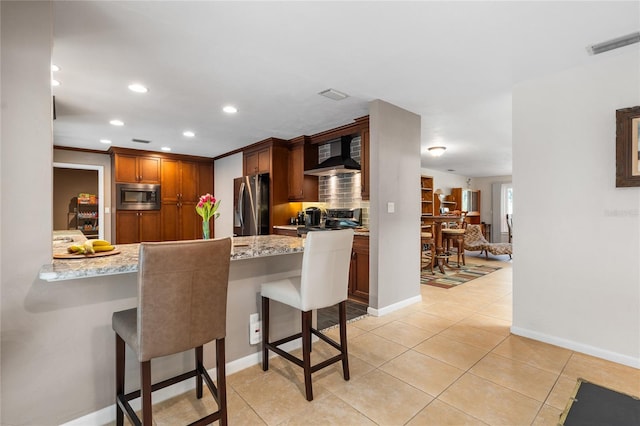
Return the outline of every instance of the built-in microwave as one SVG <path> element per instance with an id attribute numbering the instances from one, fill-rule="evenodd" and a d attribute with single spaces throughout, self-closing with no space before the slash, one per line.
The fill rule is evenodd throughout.
<path id="1" fill-rule="evenodd" d="M 159 210 L 161 206 L 160 184 L 154 184 L 120 183 L 116 185 L 116 208 L 120 210 Z"/>

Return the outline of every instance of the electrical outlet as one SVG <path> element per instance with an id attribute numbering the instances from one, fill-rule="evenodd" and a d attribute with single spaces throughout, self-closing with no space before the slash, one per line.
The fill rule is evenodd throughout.
<path id="1" fill-rule="evenodd" d="M 251 345 L 257 344 L 261 342 L 261 321 L 259 321 L 259 314 L 255 313 L 250 315 L 249 328 L 249 340 Z"/>

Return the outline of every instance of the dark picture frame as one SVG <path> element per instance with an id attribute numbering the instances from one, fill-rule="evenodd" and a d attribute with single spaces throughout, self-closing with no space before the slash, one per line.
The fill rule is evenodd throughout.
<path id="1" fill-rule="evenodd" d="M 640 106 L 635 106 L 616 110 L 616 187 L 635 187 L 640 186 L 640 146 L 639 142 L 640 132 Z"/>

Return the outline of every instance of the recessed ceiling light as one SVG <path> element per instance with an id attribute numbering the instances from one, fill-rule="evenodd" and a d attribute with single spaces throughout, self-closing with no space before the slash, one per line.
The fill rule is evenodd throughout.
<path id="1" fill-rule="evenodd" d="M 171 148 L 169 147 L 161 147 L 161 150 L 167 152 L 171 151 Z"/>
<path id="2" fill-rule="evenodd" d="M 183 132 L 183 136 L 188 137 L 194 137 L 195 135 L 196 134 L 192 131 L 191 131 L 188 130 Z"/>
<path id="3" fill-rule="evenodd" d="M 137 83 L 133 83 L 128 86 L 129 90 L 130 90 L 137 93 L 146 93 L 148 92 L 148 88 L 141 84 Z"/>
<path id="4" fill-rule="evenodd" d="M 60 82 L 58 80 L 52 79 L 51 81 L 51 85 L 55 87 L 60 85 Z"/>
<path id="5" fill-rule="evenodd" d="M 433 156 L 437 157 L 442 156 L 446 149 L 446 147 L 442 146 L 434 146 L 436 147 L 432 147 L 428 148 L 428 152 Z"/>
<path id="6" fill-rule="evenodd" d="M 100 142 L 104 144 L 111 144 L 112 142 L 111 140 L 105 139 L 100 139 Z"/>
<path id="7" fill-rule="evenodd" d="M 328 98 L 336 101 L 345 99 L 350 96 L 334 89 L 328 89 L 317 93 Z"/>
<path id="8" fill-rule="evenodd" d="M 236 111 L 238 111 L 236 107 L 229 105 L 223 107 L 223 111 L 226 113 L 233 114 L 238 112 Z"/>
<path id="9" fill-rule="evenodd" d="M 60 67 L 54 64 L 51 64 L 51 71 L 54 72 L 59 71 L 60 69 Z"/>
<path id="10" fill-rule="evenodd" d="M 116 119 L 110 121 L 110 124 L 116 126 L 123 126 L 124 124 L 124 122 L 120 120 Z"/>

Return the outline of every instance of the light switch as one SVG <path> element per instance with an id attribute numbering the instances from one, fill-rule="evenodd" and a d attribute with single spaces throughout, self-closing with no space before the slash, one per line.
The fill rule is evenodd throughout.
<path id="1" fill-rule="evenodd" d="M 395 203 L 393 202 L 388 202 L 387 205 L 387 212 L 390 213 L 394 213 L 395 211 Z"/>

